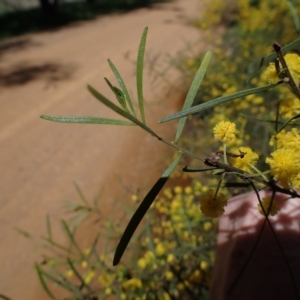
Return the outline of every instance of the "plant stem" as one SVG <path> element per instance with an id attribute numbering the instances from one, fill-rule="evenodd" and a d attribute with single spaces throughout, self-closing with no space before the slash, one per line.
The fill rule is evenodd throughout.
<path id="1" fill-rule="evenodd" d="M 286 62 L 283 54 L 281 49 L 281 45 L 277 42 L 273 42 L 273 47 L 279 60 L 282 67 L 285 72 L 286 75 L 289 80 L 288 82 L 294 92 L 300 101 L 300 91 L 298 86 L 295 82 L 293 76 L 292 76 L 290 71 Z"/>

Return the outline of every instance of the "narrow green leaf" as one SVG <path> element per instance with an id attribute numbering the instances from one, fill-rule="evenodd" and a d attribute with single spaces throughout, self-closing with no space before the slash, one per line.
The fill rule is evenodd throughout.
<path id="1" fill-rule="evenodd" d="M 124 97 L 127 104 L 128 102 L 129 107 L 132 112 L 134 116 L 136 116 L 132 101 L 129 94 L 125 84 L 119 72 L 115 66 L 109 58 L 108 61 L 108 62 L 111 69 L 114 74 L 115 77 L 118 82 L 121 89 L 124 95 Z"/>
<path id="2" fill-rule="evenodd" d="M 96 117 L 76 116 L 55 116 L 41 115 L 40 117 L 43 119 L 56 122 L 65 123 L 70 123 L 91 124 L 98 124 L 107 125 L 136 126 L 133 122 L 129 122 L 124 120 L 119 120 L 111 119 Z"/>
<path id="3" fill-rule="evenodd" d="M 98 266 L 101 266 L 103 263 L 100 258 L 99 255 L 98 251 L 96 247 L 98 242 L 99 236 L 100 238 L 101 233 L 98 233 L 92 245 L 91 250 L 90 256 L 93 255 L 95 256 L 97 263 Z M 110 235 L 106 235 L 106 237 L 108 236 Z"/>
<path id="4" fill-rule="evenodd" d="M 84 256 L 84 255 L 78 244 L 75 240 L 74 235 L 74 233 L 72 233 L 67 223 L 65 222 L 67 221 L 61 220 L 62 226 L 66 233 L 71 243 L 71 245 L 75 245 L 73 246 L 75 247 L 83 260 Z"/>
<path id="5" fill-rule="evenodd" d="M 88 207 L 88 202 L 84 195 L 79 186 L 75 181 L 74 183 L 73 183 L 78 194 L 83 203 L 87 205 Z"/>
<path id="6" fill-rule="evenodd" d="M 48 236 L 49 240 L 52 240 L 52 234 L 51 223 L 49 214 L 47 214 L 46 222 L 47 224 L 47 228 Z"/>
<path id="7" fill-rule="evenodd" d="M 48 243 L 53 247 L 55 247 L 59 249 L 68 252 L 66 253 L 70 253 L 70 250 L 67 248 L 57 243 L 52 240 L 51 240 L 48 238 L 42 236 L 41 239 Z"/>
<path id="8" fill-rule="evenodd" d="M 183 111 L 191 107 L 193 103 L 199 89 L 200 85 L 208 67 L 211 56 L 211 51 L 207 52 L 200 66 L 192 83 L 186 97 L 183 107 L 182 111 Z M 179 122 L 177 130 L 175 139 L 175 143 L 177 142 L 181 135 L 187 119 L 187 117 L 186 117 L 179 119 Z"/>
<path id="9" fill-rule="evenodd" d="M 90 292 L 91 290 L 91 289 L 89 285 L 85 283 L 84 279 L 83 278 L 77 270 L 74 265 L 70 258 L 67 258 L 68 265 L 69 265 L 71 269 L 74 273 L 74 275 L 78 278 L 81 283 L 81 285 L 79 286 L 83 287 L 85 286 Z"/>
<path id="10" fill-rule="evenodd" d="M 51 299 L 55 299 L 54 295 L 52 294 L 47 285 L 44 279 L 43 275 L 43 271 L 40 267 L 38 263 L 35 263 L 35 268 L 37 272 L 38 276 L 39 279 L 42 286 L 44 290 Z"/>
<path id="11" fill-rule="evenodd" d="M 207 168 L 191 167 L 186 166 L 183 168 L 183 172 L 203 172 L 207 171 L 216 170 L 216 168 Z"/>
<path id="12" fill-rule="evenodd" d="M 286 121 L 278 131 L 277 134 L 283 130 L 290 122 L 296 119 L 300 118 L 300 114 L 298 114 L 294 116 Z"/>
<path id="13" fill-rule="evenodd" d="M 99 211 L 98 207 L 100 206 L 98 205 L 100 200 L 101 200 L 104 190 L 104 188 L 102 187 L 98 195 L 97 194 L 93 200 L 93 206 L 94 210 L 98 212 L 98 214 L 102 214 Z"/>
<path id="14" fill-rule="evenodd" d="M 167 169 L 158 180 L 151 189 L 141 203 L 129 222 L 117 246 L 113 261 L 113 265 L 116 266 L 120 261 L 134 233 L 136 229 L 158 194 L 168 180 L 171 174 L 174 170 L 178 164 L 182 156 L 181 153 Z"/>
<path id="15" fill-rule="evenodd" d="M 218 169 L 218 171 L 213 172 L 213 176 L 214 175 L 218 176 L 223 174 L 225 170 L 221 169 Z"/>
<path id="16" fill-rule="evenodd" d="M 93 96 L 99 100 L 103 104 L 122 116 L 130 120 L 145 130 L 159 139 L 161 138 L 153 131 L 147 126 L 143 123 L 130 114 L 126 112 L 109 100 L 93 88 L 92 86 L 88 85 L 87 88 Z"/>
<path id="17" fill-rule="evenodd" d="M 201 104 L 195 106 L 188 109 L 187 110 L 178 112 L 172 115 L 165 117 L 158 122 L 162 123 L 179 118 L 180 118 L 196 113 L 212 108 L 218 105 L 224 104 L 233 100 L 244 97 L 248 95 L 255 94 L 268 90 L 278 85 L 277 83 L 273 84 L 270 84 L 262 87 L 258 87 L 246 90 L 241 91 L 236 93 L 220 97 Z"/>
<path id="18" fill-rule="evenodd" d="M 112 85 L 108 79 L 106 78 L 104 78 L 104 79 L 112 91 L 115 95 L 116 98 L 122 107 L 125 111 L 129 112 L 129 110 L 128 110 L 124 95 L 122 91 L 116 87 Z"/>
<path id="19" fill-rule="evenodd" d="M 15 230 L 26 238 L 28 238 L 32 239 L 33 238 L 31 234 L 23 230 L 18 228 L 14 228 Z"/>
<path id="20" fill-rule="evenodd" d="M 147 238 L 149 242 L 148 243 L 149 250 L 152 251 L 152 254 L 153 252 L 156 258 L 155 248 L 155 244 L 154 241 L 153 232 L 151 232 L 151 222 L 149 216 L 146 216 L 145 219 L 146 219 L 145 224 L 145 230 Z"/>
<path id="21" fill-rule="evenodd" d="M 294 6 L 291 1 L 288 1 L 287 3 L 292 15 L 295 27 L 297 32 L 299 33 L 300 29 L 300 25 L 299 18 L 298 14 Z"/>
<path id="22" fill-rule="evenodd" d="M 62 287 L 65 289 L 67 289 L 75 294 L 77 289 L 77 287 L 66 280 L 60 270 L 59 272 L 55 267 L 51 267 L 51 271 L 47 273 L 46 271 L 42 270 L 42 273 L 45 278 L 53 282 L 51 283 Z M 51 276 L 50 273 L 51 272 Z"/>
<path id="23" fill-rule="evenodd" d="M 144 103 L 143 94 L 143 75 L 144 57 L 146 41 L 148 27 L 146 27 L 143 32 L 139 47 L 137 59 L 136 77 L 137 83 L 137 92 L 139 108 L 141 116 L 142 122 L 145 123 Z"/>

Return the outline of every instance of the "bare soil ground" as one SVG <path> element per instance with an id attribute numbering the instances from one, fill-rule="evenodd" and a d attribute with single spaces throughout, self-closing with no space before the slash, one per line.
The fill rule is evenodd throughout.
<path id="1" fill-rule="evenodd" d="M 168 148 L 138 128 L 124 128 L 108 126 L 62 124 L 45 121 L 39 118 L 40 114 L 57 115 L 80 115 L 99 116 L 115 118 L 116 115 L 104 107 L 88 93 L 85 87 L 88 82 L 112 100 L 112 95 L 102 77 L 106 77 L 115 82 L 107 63 L 107 58 L 111 59 L 118 68 L 130 89 L 131 94 L 135 94 L 134 63 L 140 37 L 145 26 L 149 26 L 146 53 L 147 68 L 144 82 L 147 118 L 149 124 L 155 128 L 162 134 L 171 138 L 177 123 L 157 126 L 156 121 L 166 115 L 179 110 L 182 95 L 177 85 L 171 86 L 154 79 L 157 74 L 148 72 L 156 60 L 160 63 L 155 67 L 162 70 L 170 66 L 167 57 L 186 47 L 188 42 L 193 44 L 200 38 L 198 30 L 189 25 L 189 21 L 200 14 L 199 0 L 179 0 L 165 4 L 158 5 L 150 9 L 142 9 L 128 13 L 101 17 L 92 21 L 76 23 L 58 30 L 26 35 L 0 43 L 0 164 L 1 168 L 0 193 L 0 263 L 1 267 L 0 282 L 0 293 L 17 300 L 47 299 L 40 286 L 33 268 L 33 262 L 40 258 L 33 244 L 18 234 L 13 228 L 19 228 L 39 236 L 45 233 L 45 218 L 47 213 L 56 224 L 61 217 L 61 208 L 63 200 L 79 200 L 78 195 L 73 185 L 75 181 L 88 199 L 92 199 L 105 186 L 105 191 L 101 201 L 101 207 L 108 212 L 111 205 L 116 200 L 122 203 L 128 201 L 130 195 L 117 179 L 120 175 L 125 186 L 135 192 L 139 188 L 142 195 L 148 190 L 165 168 L 165 159 L 169 157 Z M 164 78 L 174 83 L 178 74 L 174 69 L 170 68 Z M 166 87 L 172 92 L 166 95 Z"/>

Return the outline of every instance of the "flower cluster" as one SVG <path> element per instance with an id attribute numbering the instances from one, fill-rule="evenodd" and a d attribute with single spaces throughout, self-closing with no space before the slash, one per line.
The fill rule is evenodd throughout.
<path id="1" fill-rule="evenodd" d="M 46 274 L 45 279 L 54 278 L 55 285 L 64 286 L 74 294 L 76 299 L 99 299 L 103 298 L 136 299 L 202 299 L 207 294 L 214 257 L 213 251 L 215 239 L 216 222 L 213 218 L 218 217 L 223 213 L 229 198 L 222 185 L 222 181 L 233 175 L 218 169 L 214 177 L 203 186 L 199 181 L 192 181 L 189 177 L 189 183 L 171 188 L 166 188 L 152 206 L 140 232 L 132 242 L 134 247 L 116 268 L 111 268 L 111 251 L 106 251 L 107 255 L 99 256 L 99 248 L 95 243 L 88 249 L 81 251 L 77 244 L 70 243 L 76 250 L 66 257 L 61 254 L 41 265 L 42 270 L 39 274 Z M 233 100 L 232 105 L 221 105 L 215 107 L 199 118 L 192 118 L 195 125 L 189 132 L 189 142 L 195 152 L 207 155 L 207 147 L 216 150 L 216 142 L 204 137 L 206 130 L 198 130 L 206 125 L 213 130 L 215 139 L 222 142 L 223 163 L 265 180 L 277 180 L 281 186 L 290 190 L 300 187 L 299 124 L 297 116 L 300 112 L 300 100 L 283 85 L 264 94 L 246 96 L 242 99 Z M 239 30 L 233 40 L 226 38 L 222 47 L 222 41 L 209 33 L 213 44 L 219 46 L 214 51 L 216 64 L 211 67 L 214 71 L 207 73 L 201 87 L 201 102 L 240 91 L 248 79 L 248 73 L 240 70 L 252 70 L 254 65 L 250 65 L 254 58 L 269 52 L 270 45 L 276 40 L 284 44 L 298 38 L 298 33 L 293 29 L 292 17 L 287 17 L 288 9 L 285 1 L 279 0 L 252 1 L 246 0 L 233 1 L 230 12 L 224 8 L 224 0 L 205 0 L 210 7 L 202 20 L 198 25 L 204 28 L 213 23 L 224 22 L 239 22 Z M 286 74 L 283 68 L 271 63 L 261 77 L 252 79 L 249 83 L 250 87 L 256 87 L 262 84 L 278 82 Z M 295 82 L 300 83 L 300 64 L 298 55 L 294 53 L 287 53 L 285 59 Z M 268 196 L 262 199 L 264 211 L 274 215 L 279 211 L 279 204 Z M 202 58 L 190 58 L 184 61 L 184 74 L 194 74 Z M 109 226 L 112 233 L 108 236 L 109 240 L 121 234 L 120 229 L 125 225 L 116 223 Z M 135 195 L 131 198 L 136 204 L 140 198 Z M 224 121 L 224 116 L 228 119 L 234 119 L 235 123 Z M 269 24 L 280 24 L 277 29 Z M 271 135 L 270 145 L 266 145 Z M 260 152 L 255 153 L 252 148 Z M 260 205 L 258 209 L 262 212 Z"/>

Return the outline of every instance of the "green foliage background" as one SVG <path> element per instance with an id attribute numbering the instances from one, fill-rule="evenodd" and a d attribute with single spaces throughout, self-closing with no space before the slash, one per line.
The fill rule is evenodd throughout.
<path id="1" fill-rule="evenodd" d="M 56 11 L 48 16 L 45 15 L 39 6 L 35 7 L 22 6 L 22 1 L 19 1 L 19 5 L 13 5 L 8 1 L 0 2 L 0 40 L 26 33 L 52 29 L 64 26 L 72 22 L 83 20 L 89 20 L 101 15 L 119 12 L 120 13 L 135 9 L 142 7 L 148 7 L 155 3 L 168 1 L 166 0 L 109 0 L 94 0 L 90 1 L 82 0 L 76 0 L 71 2 L 67 2 L 59 5 Z"/>

